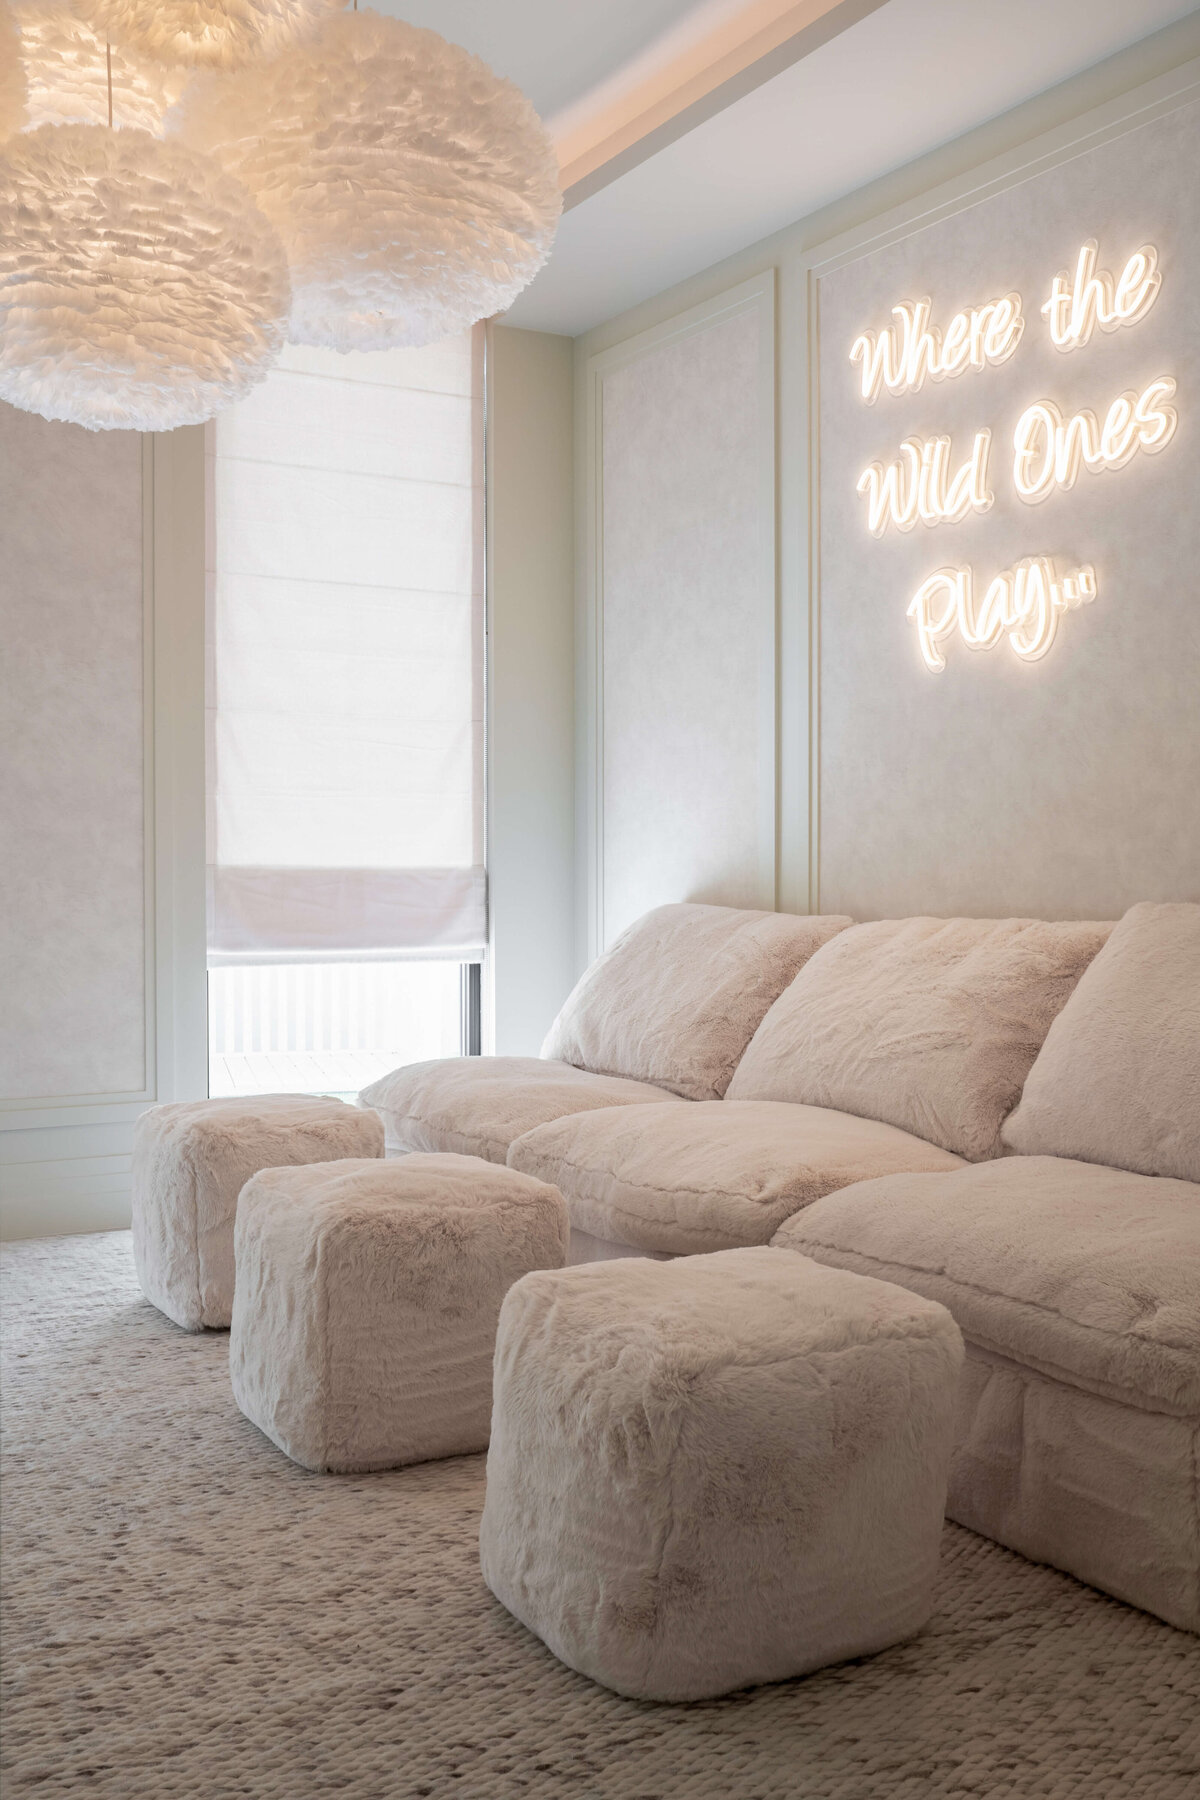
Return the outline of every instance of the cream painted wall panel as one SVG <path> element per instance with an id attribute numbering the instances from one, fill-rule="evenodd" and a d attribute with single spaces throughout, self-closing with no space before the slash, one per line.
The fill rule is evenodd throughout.
<path id="1" fill-rule="evenodd" d="M 1200 898 L 1200 621 L 1194 574 L 1200 563 L 1200 308 L 1200 105 L 1179 108 L 820 277 L 819 905 L 865 918 L 920 912 L 1113 918 L 1137 898 Z M 971 562 L 985 581 L 1021 557 L 1044 553 L 1095 565 L 1100 591 L 1094 603 L 1064 617 L 1045 660 L 1022 664 L 1005 645 L 973 654 L 956 636 L 946 641 L 944 674 L 925 669 L 906 608 L 917 586 L 940 565 Z M 847 352 L 859 331 L 885 322 L 895 301 L 931 294 L 938 318 L 1013 289 L 1024 297 L 1027 326 L 1017 351 L 1006 364 L 865 405 Z M 1112 399 L 1166 373 L 1178 382 L 1179 431 L 1160 455 L 1137 454 L 1125 469 L 1081 474 L 1075 486 L 1031 507 L 1016 495 L 1012 477 L 1013 426 L 1030 402 L 1049 395 L 1066 414 L 1088 406 L 1102 419 Z M 992 510 L 967 520 L 870 537 L 855 482 L 871 460 L 891 461 L 908 433 L 952 435 L 955 468 L 980 427 L 992 426 Z M 1038 308 L 1085 238 L 1099 239 L 1101 265 L 1119 273 L 1131 251 L 1150 241 L 1161 253 L 1163 288 L 1146 318 L 1065 354 L 1054 348 Z"/>
<path id="2" fill-rule="evenodd" d="M 599 938 L 607 943 L 651 905 L 687 899 L 746 906 L 774 906 L 774 663 L 773 320 L 769 287 L 761 286 L 751 303 L 601 371 L 599 395 L 601 499 L 597 531 L 598 734 L 601 757 Z"/>
<path id="3" fill-rule="evenodd" d="M 0 1237 L 23 1238 L 128 1226 L 132 1129 L 145 1104 L 206 1093 L 203 702 L 204 490 L 203 429 L 187 428 L 139 441 L 42 423 L 0 408 L 0 455 L 5 479 L 3 613 L 10 634 L 18 618 L 21 683 L 8 668 L 4 712 L 6 744 L 4 841 L 0 872 L 18 902 L 4 909 L 3 1053 L 26 1079 L 0 1082 Z M 33 582 L 13 586 L 17 545 Z M 32 454 L 26 471 L 18 469 L 17 447 Z M 30 878 L 30 845 L 41 859 Z"/>
<path id="4" fill-rule="evenodd" d="M 95 433 L 48 422 L 0 403 L 0 461 L 3 465 L 0 552 L 5 646 L 0 665 L 0 841 L 0 931 L 3 935 L 4 1003 L 0 1010 L 0 1096 L 7 1100 L 142 1093 L 147 1086 L 145 863 L 142 440 L 136 433 Z"/>
<path id="5" fill-rule="evenodd" d="M 569 338 L 494 325 L 489 327 L 487 364 L 488 480 L 487 850 L 490 942 L 485 972 L 484 1049 L 500 1054 L 536 1055 L 555 1014 L 577 977 L 574 904 L 574 718 L 573 346 Z"/>

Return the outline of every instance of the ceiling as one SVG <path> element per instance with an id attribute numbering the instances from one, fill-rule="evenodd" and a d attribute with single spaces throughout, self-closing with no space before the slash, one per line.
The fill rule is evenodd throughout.
<path id="1" fill-rule="evenodd" d="M 1198 0 L 891 0 L 858 17 L 850 5 L 839 9 L 848 23 L 799 59 L 742 92 L 649 154 L 565 211 L 552 260 L 507 315 L 516 326 L 576 335 L 1080 72 L 1164 26 L 1200 9 Z M 373 0 L 377 6 L 463 43 L 524 88 L 544 116 L 584 111 L 593 89 L 611 97 L 625 70 L 633 81 L 661 44 L 674 42 L 694 22 L 768 7 L 768 0 L 479 0 Z"/>
<path id="2" fill-rule="evenodd" d="M 550 119 L 617 72 L 678 21 L 696 10 L 697 0 L 363 0 L 377 10 L 436 31 L 483 58 L 495 72 L 513 81 L 525 92 L 543 119 Z"/>

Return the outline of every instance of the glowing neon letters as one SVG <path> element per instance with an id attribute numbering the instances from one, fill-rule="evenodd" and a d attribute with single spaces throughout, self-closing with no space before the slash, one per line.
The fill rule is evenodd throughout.
<path id="1" fill-rule="evenodd" d="M 854 340 L 849 360 L 861 363 L 862 398 L 873 404 L 882 387 L 894 395 L 918 392 L 927 378 L 935 381 L 1006 361 L 1014 353 L 1024 328 L 1020 295 L 1011 293 L 982 306 L 955 314 L 943 330 L 930 324 L 931 300 L 905 301 L 891 308 L 895 323 L 879 332 L 867 331 Z"/>
<path id="2" fill-rule="evenodd" d="M 1129 258 L 1119 278 L 1105 270 L 1096 271 L 1097 241 L 1088 239 L 1079 251 L 1073 280 L 1067 271 L 1061 271 L 1052 282 L 1050 297 L 1040 310 L 1048 320 L 1052 341 L 1058 349 L 1066 351 L 1088 344 L 1096 324 L 1107 333 L 1143 319 L 1156 299 L 1162 280 L 1156 247 L 1145 244 Z"/>
<path id="3" fill-rule="evenodd" d="M 973 567 L 947 564 L 920 585 L 908 606 L 925 667 L 938 674 L 947 667 L 942 644 L 956 633 L 970 650 L 992 649 L 1005 637 L 1016 656 L 1032 663 L 1048 653 L 1064 613 L 1096 599 L 1095 569 L 1087 563 L 1059 572 L 1051 555 L 1026 557 L 992 579 L 979 597 Z M 1141 450 L 1154 455 L 1172 442 L 1178 423 L 1175 379 L 1162 374 L 1139 390 L 1129 389 L 1112 401 L 1102 419 L 1088 408 L 1067 414 L 1051 399 L 1038 399 L 1024 409 L 1014 429 L 1012 475 L 1016 496 L 1032 505 L 1075 485 L 1081 471 L 1120 470 Z M 943 329 L 931 323 L 931 300 L 905 301 L 893 307 L 891 325 L 856 336 L 848 354 L 858 366 L 863 400 L 872 405 L 885 390 L 892 395 L 916 394 L 926 383 L 1004 363 L 1013 355 L 1025 331 L 1021 295 L 1013 292 L 954 315 Z M 873 461 L 858 478 L 857 491 L 866 501 L 868 530 L 879 539 L 891 525 L 899 532 L 961 520 L 993 508 L 988 466 L 992 434 L 986 427 L 975 432 L 970 456 L 952 473 L 950 436 L 907 436 L 894 462 Z M 1059 271 L 1041 308 L 1053 345 L 1063 353 L 1087 346 L 1097 329 L 1108 334 L 1141 321 L 1152 308 L 1162 287 L 1158 250 L 1147 243 L 1132 253 L 1118 275 L 1098 267 L 1099 245 L 1090 239 L 1079 248 L 1073 271 Z"/>
<path id="4" fill-rule="evenodd" d="M 889 523 L 901 531 L 909 531 L 919 520 L 927 525 L 963 519 L 971 511 L 986 512 L 994 502 L 987 484 L 987 468 L 991 437 L 990 429 L 976 432 L 971 455 L 951 478 L 948 469 L 952 441 L 947 435 L 925 440 L 913 436 L 900 445 L 900 460 L 886 467 L 878 461 L 871 464 L 859 478 L 856 491 L 867 496 L 869 530 L 876 536 L 882 536 Z"/>
<path id="5" fill-rule="evenodd" d="M 923 582 L 908 606 L 908 617 L 915 619 L 921 654 L 928 670 L 939 673 L 947 666 L 939 645 L 957 630 L 967 647 L 975 651 L 993 648 L 1006 633 L 1012 650 L 1026 662 L 1043 658 L 1053 642 L 1062 613 L 1094 600 L 1098 589 L 1092 566 L 1082 565 L 1058 577 L 1053 559 L 1045 555 L 1023 559 L 1015 568 L 995 576 L 976 607 L 974 570 L 968 566 L 943 567 Z"/>
<path id="6" fill-rule="evenodd" d="M 1092 410 L 1084 410 L 1065 419 L 1053 401 L 1039 400 L 1024 411 L 1015 427 L 1013 477 L 1017 493 L 1030 504 L 1039 503 L 1057 488 L 1071 489 L 1084 465 L 1092 471 L 1124 468 L 1140 448 L 1155 454 L 1169 443 L 1177 426 L 1177 412 L 1168 404 L 1177 389 L 1173 378 L 1159 377 L 1138 394 L 1131 389 L 1113 401 L 1101 426 Z"/>

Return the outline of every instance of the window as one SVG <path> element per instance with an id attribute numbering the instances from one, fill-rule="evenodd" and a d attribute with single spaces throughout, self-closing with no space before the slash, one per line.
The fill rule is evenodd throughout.
<path id="1" fill-rule="evenodd" d="M 210 970 L 210 1093 L 216 1097 L 267 1092 L 320 1092 L 350 1098 L 375 1079 L 402 1064 L 467 1053 L 470 1047 L 464 1023 L 465 965 L 431 960 L 387 963 L 353 962 L 226 966 Z"/>
<path id="2" fill-rule="evenodd" d="M 461 995 L 478 995 L 477 966 L 486 941 L 482 776 L 483 738 L 483 337 L 477 330 L 427 350 L 344 356 L 290 346 L 266 383 L 210 426 L 209 899 L 212 1092 L 352 1091 L 396 1063 L 469 1050 L 479 1031 Z"/>

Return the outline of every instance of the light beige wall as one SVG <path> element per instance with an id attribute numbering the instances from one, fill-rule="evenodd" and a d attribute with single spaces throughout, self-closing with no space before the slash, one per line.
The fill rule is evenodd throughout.
<path id="1" fill-rule="evenodd" d="M 148 1103 L 203 1091 L 205 1078 L 203 864 L 203 458 L 199 431 L 158 438 L 82 431 L 0 406 L 0 582 L 5 640 L 0 895 L 4 1006 L 0 1023 L 0 1233 L 15 1238 L 109 1228 L 128 1223 L 131 1125 Z"/>
<path id="2" fill-rule="evenodd" d="M 1200 565 L 1200 518 L 1194 500 L 1200 442 L 1200 99 L 1149 118 L 935 222 L 817 275 L 819 543 L 815 569 L 819 710 L 814 777 L 819 823 L 815 868 L 821 908 L 866 918 L 918 912 L 1081 917 L 1117 916 L 1136 900 L 1200 898 L 1200 628 L 1190 571 Z M 937 317 L 1012 291 L 1022 296 L 1024 327 L 1013 354 L 1002 363 L 865 403 L 849 347 L 904 295 L 932 294 Z M 971 650 L 957 628 L 931 651 L 946 667 L 927 669 L 907 607 L 924 582 L 943 566 L 970 570 L 976 609 L 993 579 L 1031 557 L 1046 557 L 1061 578 L 1082 564 L 1095 570 L 1096 599 L 1062 614 L 1044 656 L 1022 661 L 1004 634 L 993 648 Z M 1100 422 L 1121 394 L 1137 395 L 1162 376 L 1177 382 L 1177 428 L 1158 450 L 1138 449 L 1125 467 L 1088 471 L 1031 505 L 1014 482 L 1014 430 L 1030 404 L 1049 398 L 1065 419 L 1089 409 Z M 906 439 L 948 438 L 953 470 L 966 459 L 977 432 L 991 429 L 985 485 L 992 504 L 964 518 L 871 535 L 857 481 L 868 465 L 893 466 Z M 1098 266 L 1119 273 L 1139 245 L 1155 245 L 1163 282 L 1147 316 L 1067 351 L 1056 348 L 1039 308 L 1064 265 L 1073 272 L 1084 240 L 1098 239 Z"/>
<path id="3" fill-rule="evenodd" d="M 0 405 L 4 508 L 0 531 L 5 649 L 0 674 L 0 840 L 0 929 L 4 937 L 4 1003 L 0 1010 L 0 1092 L 8 1102 L 63 1096 L 115 1097 L 142 1094 L 148 1085 L 144 666 L 148 633 L 143 616 L 143 442 L 137 433 L 94 434 Z"/>
<path id="4" fill-rule="evenodd" d="M 566 337 L 493 326 L 488 336 L 488 688 L 487 851 L 491 939 L 485 1012 L 485 1048 L 500 1054 L 536 1054 L 546 1030 L 575 978 L 573 918 L 574 801 L 574 657 L 572 489 L 572 344 Z"/>
<path id="5" fill-rule="evenodd" d="M 586 404 L 597 467 L 588 529 L 585 631 L 595 657 L 585 727 L 596 776 L 589 815 L 594 821 L 594 854 L 586 870 L 589 956 L 594 955 L 650 907 L 676 899 L 769 908 L 775 905 L 775 330 L 773 281 L 763 277 L 593 360 Z"/>
<path id="6" fill-rule="evenodd" d="M 820 904 L 821 836 L 840 803 L 835 783 L 820 784 L 820 668 L 811 661 L 820 626 L 818 540 L 812 528 L 817 500 L 810 395 L 819 330 L 813 302 L 820 267 L 836 253 L 849 260 L 963 211 L 964 203 L 1077 159 L 1090 140 L 1136 125 L 1149 109 L 1172 107 L 1199 75 L 1200 16 L 1193 16 L 1125 53 L 594 331 L 576 342 L 578 518 L 584 520 L 599 494 L 599 451 L 587 434 L 586 400 L 598 363 L 648 331 L 661 330 L 767 270 L 777 279 L 779 551 L 778 626 L 778 894 L 781 907 L 802 911 Z M 1037 862 L 1027 863 L 1021 880 L 1002 879 L 986 848 L 993 820 L 981 812 L 968 829 L 978 860 L 965 881 L 961 864 L 940 881 L 936 858 L 921 865 L 927 910 L 1012 910 L 1111 913 L 1120 909 L 1139 873 L 1120 837 L 1119 811 L 1106 810 L 1102 781 L 1098 779 L 1077 827 L 1091 839 L 1087 877 L 1072 884 L 1041 880 Z M 1139 715 L 1147 726 L 1144 782 L 1158 780 L 1154 762 L 1162 730 L 1149 724 L 1162 699 L 1160 678 L 1123 697 L 1123 743 L 1139 741 Z M 886 873 L 870 894 L 861 883 L 854 896 L 864 910 L 909 910 L 915 897 L 897 881 L 889 899 Z M 1019 784 L 1019 805 L 1046 845 L 1052 838 L 1056 785 L 1044 790 L 1040 813 Z M 1139 872 L 1156 890 L 1190 881 L 1182 853 L 1169 866 Z M 581 832 L 581 890 L 585 893 L 601 833 L 595 821 Z M 580 744 L 580 795 L 595 792 L 595 755 L 585 737 Z M 593 692 L 598 664 L 593 643 L 581 641 L 581 693 Z M 899 872 L 904 813 L 892 819 L 888 855 Z M 1195 716 L 1173 718 L 1175 732 L 1195 738 Z M 577 572 L 578 592 L 585 596 L 591 572 L 582 553 Z M 927 794 L 912 789 L 902 799 L 915 810 L 928 804 Z M 864 693 L 863 742 L 871 732 L 871 702 Z M 1178 679 L 1170 674 L 1171 708 L 1179 712 Z M 853 703 L 848 702 L 839 729 L 852 730 Z M 847 814 L 842 842 L 863 823 Z M 1180 828 L 1195 843 L 1194 813 Z M 1101 204 L 1095 228 L 1102 236 L 1108 216 Z M 1189 656 L 1193 639 L 1184 631 L 1178 646 Z M 898 766 L 904 745 L 886 750 Z M 980 782 L 994 781 L 994 770 L 979 769 Z"/>

